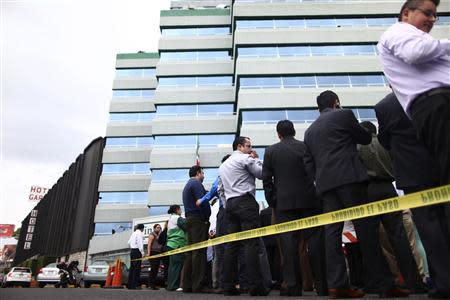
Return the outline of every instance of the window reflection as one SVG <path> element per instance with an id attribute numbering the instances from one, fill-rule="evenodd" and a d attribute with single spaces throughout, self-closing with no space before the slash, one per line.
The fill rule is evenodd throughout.
<path id="1" fill-rule="evenodd" d="M 155 118 L 156 114 L 157 113 L 151 112 L 143 112 L 139 113 L 110 113 L 109 117 L 109 121 L 112 122 L 149 122 Z"/>
<path id="2" fill-rule="evenodd" d="M 215 134 L 213 135 L 181 135 L 159 136 L 155 136 L 155 148 L 196 148 L 198 144 L 199 148 L 205 148 L 230 146 L 234 140 L 235 134 Z"/>
<path id="3" fill-rule="evenodd" d="M 160 57 L 160 61 L 193 61 L 214 60 L 227 60 L 232 59 L 228 51 L 184 51 L 182 52 L 161 52 Z"/>
<path id="4" fill-rule="evenodd" d="M 99 204 L 147 204 L 148 200 L 148 192 L 144 191 L 146 192 L 101 192 L 99 195 Z"/>
<path id="5" fill-rule="evenodd" d="M 155 96 L 155 90 L 149 90 L 132 89 L 128 90 L 113 90 L 113 97 L 116 98 L 129 98 L 133 97 L 140 98 L 148 98 L 153 99 Z"/>
<path id="6" fill-rule="evenodd" d="M 135 174 L 150 174 L 150 163 L 106 163 L 108 164 L 103 164 L 103 170 L 102 174 L 105 175 L 112 175 Z"/>
<path id="7" fill-rule="evenodd" d="M 238 48 L 238 57 L 253 57 L 257 58 L 262 57 L 280 57 L 325 56 L 347 56 L 370 55 L 377 55 L 377 53 L 375 45 L 328 45 L 324 46 L 283 46 L 261 47 L 242 47 Z"/>
<path id="8" fill-rule="evenodd" d="M 304 28 L 327 27 L 335 28 L 340 27 L 360 27 L 383 26 L 390 26 L 397 22 L 397 17 L 364 17 L 360 18 L 319 18 L 321 19 L 313 18 L 291 19 L 252 20 L 236 20 L 236 28 L 239 29 L 272 28 Z"/>
<path id="9" fill-rule="evenodd" d="M 152 170 L 152 183 L 169 183 L 186 182 L 189 178 L 189 168 L 183 169 L 156 169 Z M 213 182 L 217 178 L 218 174 L 218 168 L 205 168 L 203 169 L 205 177 L 204 182 Z"/>
<path id="10" fill-rule="evenodd" d="M 159 78 L 159 87 L 181 87 L 186 86 L 186 87 L 190 86 L 194 87 L 203 86 L 232 86 L 232 76 L 206 76 L 202 77 L 167 77 Z"/>
<path id="11" fill-rule="evenodd" d="M 130 148 L 139 147 L 148 147 L 153 145 L 154 143 L 154 138 L 152 137 L 107 137 L 106 139 L 106 143 L 105 148 L 123 148 L 132 147 Z"/>
<path id="12" fill-rule="evenodd" d="M 131 230 L 132 224 L 133 223 L 127 222 L 118 222 L 114 223 L 95 223 L 95 228 L 94 235 L 108 235 L 112 234 L 114 229 L 115 234 L 116 233 L 122 232 L 124 231 Z"/>
<path id="13" fill-rule="evenodd" d="M 142 77 L 154 77 L 156 74 L 156 68 L 139 68 L 135 69 L 116 69 L 116 77 L 123 78 Z"/>
<path id="14" fill-rule="evenodd" d="M 242 124 L 275 124 L 282 120 L 287 119 L 295 123 L 311 123 L 315 121 L 319 115 L 318 109 L 314 108 L 306 109 L 276 110 L 254 111 L 242 111 Z M 352 108 L 356 118 L 360 121 L 376 121 L 375 111 L 371 108 Z"/>
<path id="15" fill-rule="evenodd" d="M 156 117 L 173 117 L 196 116 L 201 116 L 228 115 L 233 114 L 234 106 L 233 104 L 201 104 L 197 105 L 158 105 L 156 109 Z"/>
<path id="16" fill-rule="evenodd" d="M 288 88 L 309 88 L 340 87 L 363 86 L 386 86 L 388 85 L 387 81 L 383 75 L 326 75 L 322 76 L 300 76 L 254 77 L 240 77 L 240 88 L 243 89 Z"/>
<path id="17" fill-rule="evenodd" d="M 202 28 L 193 27 L 195 28 L 168 28 L 162 29 L 161 35 L 164 36 L 194 36 L 215 35 L 229 35 L 230 33 L 230 27 L 209 27 L 205 28 L 201 27 Z"/>

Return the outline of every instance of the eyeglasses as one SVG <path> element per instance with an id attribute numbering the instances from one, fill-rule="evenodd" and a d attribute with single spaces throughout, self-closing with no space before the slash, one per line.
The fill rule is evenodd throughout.
<path id="1" fill-rule="evenodd" d="M 439 19 L 439 18 L 436 13 L 430 10 L 425 10 L 418 8 L 415 9 L 418 10 L 423 13 L 426 17 L 430 18 L 433 17 L 437 22 Z"/>

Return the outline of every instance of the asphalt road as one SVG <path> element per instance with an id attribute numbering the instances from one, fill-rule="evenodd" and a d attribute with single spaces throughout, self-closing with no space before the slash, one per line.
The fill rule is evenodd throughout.
<path id="1" fill-rule="evenodd" d="M 22 300 L 26 299 L 39 300 L 43 299 L 56 300 L 69 300 L 79 299 L 86 300 L 90 299 L 103 300 L 110 299 L 155 300 L 179 299 L 200 300 L 225 299 L 230 299 L 230 297 L 224 297 L 223 295 L 207 294 L 187 294 L 180 292 L 168 292 L 163 289 L 156 291 L 147 289 L 139 290 L 131 290 L 123 289 L 119 290 L 96 288 L 68 288 L 66 289 L 46 287 L 41 289 L 37 288 L 4 288 L 0 289 L 0 300 Z M 269 296 L 257 298 L 270 300 L 275 299 L 288 299 L 278 295 L 278 291 L 272 291 Z M 328 299 L 327 297 L 320 297 L 308 292 L 301 299 L 315 299 L 319 300 Z M 429 299 L 424 295 L 413 295 L 407 299 Z M 231 299 L 256 299 L 248 295 L 242 295 Z M 376 295 L 366 295 L 365 299 L 381 299 Z"/>

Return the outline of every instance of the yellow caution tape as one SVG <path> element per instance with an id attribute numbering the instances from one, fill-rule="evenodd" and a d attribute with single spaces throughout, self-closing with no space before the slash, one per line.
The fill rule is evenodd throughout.
<path id="1" fill-rule="evenodd" d="M 430 189 L 399 197 L 392 198 L 327 213 L 278 224 L 230 234 L 209 240 L 190 245 L 156 255 L 143 257 L 135 260 L 142 260 L 158 258 L 187 252 L 225 243 L 266 236 L 331 224 L 333 223 L 347 221 L 357 219 L 414 208 L 449 202 L 450 202 L 450 184 L 441 187 Z"/>

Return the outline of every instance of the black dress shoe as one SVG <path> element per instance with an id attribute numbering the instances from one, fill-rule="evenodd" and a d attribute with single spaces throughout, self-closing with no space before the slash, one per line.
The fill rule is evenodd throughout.
<path id="1" fill-rule="evenodd" d="M 450 291 L 439 291 L 435 289 L 428 291 L 428 297 L 434 299 L 450 299 Z"/>
<path id="2" fill-rule="evenodd" d="M 223 291 L 224 296 L 239 296 L 241 294 L 239 290 L 235 288 L 234 289 L 224 290 Z"/>
<path id="3" fill-rule="evenodd" d="M 302 296 L 302 288 L 299 286 L 289 286 L 291 287 L 281 288 L 280 292 L 280 296 Z"/>
<path id="4" fill-rule="evenodd" d="M 183 291 L 181 292 L 186 293 L 192 293 L 193 292 L 191 288 L 183 288 Z"/>
<path id="5" fill-rule="evenodd" d="M 265 288 L 263 285 L 255 285 L 257 286 L 252 286 L 249 290 L 249 295 L 252 296 L 267 296 L 270 292 L 270 290 Z"/>
<path id="6" fill-rule="evenodd" d="M 205 287 L 201 288 L 203 289 L 198 290 L 194 290 L 191 292 L 196 293 L 201 293 L 208 294 L 213 293 L 213 290 L 209 288 Z"/>

